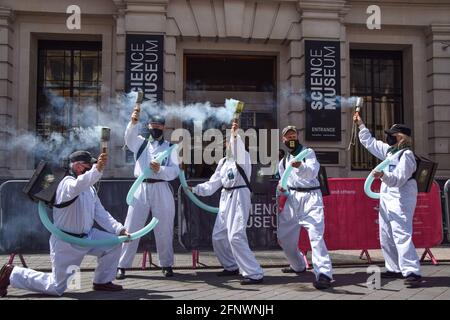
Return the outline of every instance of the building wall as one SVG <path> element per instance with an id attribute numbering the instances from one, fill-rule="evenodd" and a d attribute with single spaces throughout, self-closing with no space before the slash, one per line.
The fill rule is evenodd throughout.
<path id="1" fill-rule="evenodd" d="M 341 94 L 345 96 L 350 94 L 349 49 L 385 49 L 402 51 L 404 64 L 404 98 L 405 122 L 414 128 L 415 147 L 419 154 L 428 155 L 440 162 L 438 175 L 450 177 L 450 47 L 445 47 L 450 40 L 450 1 L 401 1 L 377 1 L 382 10 L 382 30 L 369 30 L 366 26 L 367 8 L 374 1 L 326 0 L 313 1 L 197 0 L 122 0 L 76 1 L 82 12 L 82 29 L 69 31 L 65 26 L 66 9 L 73 1 L 3 0 L 0 11 L 0 177 L 28 177 L 32 171 L 32 160 L 24 158 L 20 151 L 12 155 L 4 151 L 8 138 L 7 124 L 18 130 L 34 130 L 36 109 L 36 85 L 37 39 L 81 40 L 96 39 L 102 41 L 102 65 L 103 71 L 102 108 L 112 108 L 107 102 L 124 91 L 125 59 L 125 41 L 127 33 L 156 33 L 165 35 L 164 70 L 164 100 L 167 104 L 183 100 L 183 57 L 185 52 L 237 53 L 270 54 L 277 57 L 278 101 L 278 128 L 294 122 L 303 133 L 305 120 L 305 105 L 300 93 L 304 87 L 304 42 L 309 39 L 341 41 Z M 342 108 L 342 141 L 338 143 L 306 143 L 320 151 L 339 151 L 339 164 L 329 167 L 329 176 L 364 176 L 368 173 L 350 171 L 350 154 L 346 151 L 351 131 L 351 111 Z M 112 162 L 106 176 L 131 177 L 131 166 L 123 161 L 122 141 L 112 141 Z M 174 121 L 167 124 L 170 130 L 181 124 Z"/>

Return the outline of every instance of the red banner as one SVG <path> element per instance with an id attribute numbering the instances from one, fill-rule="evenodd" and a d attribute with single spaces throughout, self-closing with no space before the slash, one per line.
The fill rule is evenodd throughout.
<path id="1" fill-rule="evenodd" d="M 325 209 L 325 242 L 329 250 L 347 250 L 380 249 L 378 220 L 379 200 L 368 198 L 364 191 L 364 179 L 360 178 L 328 178 L 331 195 L 323 197 Z M 419 193 L 413 223 L 413 242 L 417 248 L 429 248 L 439 245 L 443 239 L 442 211 L 440 197 L 440 190 L 436 181 L 429 193 Z M 299 242 L 299 248 L 303 251 L 310 251 L 310 245 L 306 230 L 302 229 Z M 380 180 L 375 180 L 372 187 L 373 192 L 379 192 Z"/>

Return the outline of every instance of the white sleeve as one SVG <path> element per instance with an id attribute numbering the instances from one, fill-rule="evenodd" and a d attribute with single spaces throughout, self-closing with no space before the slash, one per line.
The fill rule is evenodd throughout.
<path id="1" fill-rule="evenodd" d="M 281 181 L 281 177 L 282 177 L 285 170 L 283 163 L 288 161 L 283 159 L 286 159 L 284 158 L 280 161 L 279 162 L 278 167 L 279 177 L 280 175 L 280 179 Z"/>
<path id="2" fill-rule="evenodd" d="M 249 159 L 248 154 L 247 156 L 248 152 L 245 149 L 245 145 L 240 135 L 237 135 L 236 138 L 232 135 L 231 134 L 230 142 L 230 146 L 233 157 L 238 164 L 242 166 L 245 166 Z"/>
<path id="3" fill-rule="evenodd" d="M 193 193 L 202 196 L 209 196 L 215 193 L 222 185 L 222 183 L 220 173 L 222 167 L 225 162 L 225 160 L 221 160 L 214 173 L 209 180 L 192 188 Z"/>
<path id="4" fill-rule="evenodd" d="M 389 187 L 400 187 L 407 183 L 412 176 L 416 169 L 416 163 L 414 155 L 412 151 L 408 150 L 401 155 L 398 163 L 395 169 L 391 172 L 385 172 L 381 178 L 382 181 Z"/>
<path id="5" fill-rule="evenodd" d="M 251 168 L 252 170 L 250 153 L 245 150 L 245 145 L 240 135 L 237 135 L 236 138 L 232 135 L 230 139 L 231 151 L 236 162 L 238 164 L 244 169 L 245 174 L 246 174 L 249 181 L 250 181 L 251 175 Z M 235 152 L 237 152 L 237 155 L 235 155 Z"/>
<path id="6" fill-rule="evenodd" d="M 380 159 L 383 160 L 386 158 L 387 150 L 389 149 L 389 145 L 379 140 L 377 140 L 373 137 L 368 129 L 367 129 L 364 124 L 360 125 L 359 139 L 361 143 L 371 154 Z"/>
<path id="7" fill-rule="evenodd" d="M 124 140 L 125 138 L 125 143 L 129 150 L 130 150 L 134 153 L 137 153 L 142 144 L 145 140 L 142 136 L 139 135 L 138 130 L 138 125 L 134 124 L 130 121 L 127 126 L 125 133 Z"/>
<path id="8" fill-rule="evenodd" d="M 178 159 L 177 150 L 178 149 L 174 148 L 171 153 L 165 166 L 160 166 L 160 171 L 157 173 L 153 173 L 151 178 L 164 180 L 169 181 L 173 180 L 177 178 L 179 173 L 179 166 Z"/>
<path id="9" fill-rule="evenodd" d="M 315 153 L 313 150 L 308 156 L 306 156 L 300 167 L 296 169 L 294 167 L 294 172 L 300 177 L 304 179 L 311 180 L 317 177 L 320 167 L 320 165 L 316 158 Z"/>
<path id="10" fill-rule="evenodd" d="M 85 191 L 88 191 L 95 183 L 99 181 L 102 175 L 102 172 L 98 171 L 95 163 L 92 169 L 81 175 L 76 178 L 70 178 L 64 179 L 58 187 L 58 191 L 61 195 L 61 202 L 65 202 L 71 200 Z"/>
<path id="11" fill-rule="evenodd" d="M 95 211 L 94 220 L 103 228 L 107 231 L 114 234 L 119 235 L 120 233 L 124 228 L 124 226 L 113 218 L 107 210 L 106 212 L 106 210 L 101 203 L 100 199 L 96 195 Z"/>

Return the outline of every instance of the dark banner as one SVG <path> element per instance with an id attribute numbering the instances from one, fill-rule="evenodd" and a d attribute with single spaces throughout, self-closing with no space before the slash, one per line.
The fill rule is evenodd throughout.
<path id="1" fill-rule="evenodd" d="M 254 193 L 252 201 L 252 207 L 247 224 L 247 232 L 248 242 L 251 249 L 262 250 L 268 250 L 279 249 L 276 232 L 277 228 L 276 217 L 276 209 L 275 192 L 278 181 L 270 180 L 258 186 L 254 189 Z M 212 243 L 212 234 L 216 218 L 216 214 L 212 214 L 201 209 L 188 198 L 184 192 L 181 192 L 181 196 L 179 200 L 179 240 L 182 246 L 188 250 L 213 250 Z M 220 200 L 220 190 L 209 197 L 200 197 L 201 201 L 213 207 L 217 207 Z M 194 184 L 198 184 L 199 180 L 195 180 Z M 251 186 L 256 186 L 253 182 Z"/>
<path id="2" fill-rule="evenodd" d="M 126 60 L 125 83 L 125 91 L 128 92 L 134 90 L 141 89 L 144 93 L 144 99 L 155 103 L 163 100 L 163 78 L 164 66 L 163 62 L 164 50 L 164 35 L 149 35 L 127 34 L 126 39 Z"/>
<path id="3" fill-rule="evenodd" d="M 340 96 L 341 92 L 340 75 L 340 43 L 337 41 L 315 41 L 307 40 L 305 43 L 305 78 L 306 100 L 306 140 L 317 141 L 341 141 L 341 113 Z"/>

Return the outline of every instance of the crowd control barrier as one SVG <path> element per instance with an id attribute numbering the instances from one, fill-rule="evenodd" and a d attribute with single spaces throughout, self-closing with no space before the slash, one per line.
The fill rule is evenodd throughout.
<path id="1" fill-rule="evenodd" d="M 379 201 L 367 197 L 364 192 L 364 179 L 356 178 L 328 178 L 331 195 L 324 197 L 325 217 L 325 230 L 324 239 L 329 250 L 362 250 L 362 254 L 365 254 L 370 263 L 369 249 L 380 249 L 378 219 Z M 422 260 L 429 254 L 433 264 L 438 262 L 429 249 L 440 244 L 443 239 L 443 226 L 439 187 L 435 181 L 429 193 L 419 193 L 413 223 L 413 241 L 416 247 L 425 249 Z M 305 253 L 311 250 L 306 230 L 302 229 L 299 241 L 299 249 Z M 375 192 L 379 192 L 381 182 L 377 179 L 373 184 L 372 188 Z"/>

